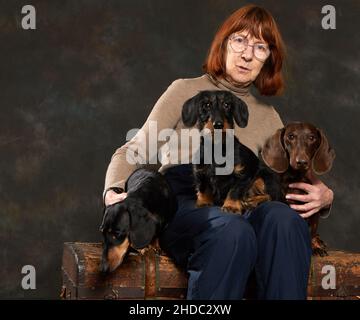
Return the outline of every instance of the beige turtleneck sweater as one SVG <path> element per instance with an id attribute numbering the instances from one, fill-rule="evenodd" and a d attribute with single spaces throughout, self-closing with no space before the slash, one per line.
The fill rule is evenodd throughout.
<path id="1" fill-rule="evenodd" d="M 153 163 L 154 158 L 149 158 L 149 131 L 155 122 L 157 127 L 157 132 L 167 128 L 174 129 L 174 133 L 180 137 L 180 130 L 185 127 L 181 119 L 181 113 L 184 102 L 198 93 L 203 90 L 228 90 L 240 98 L 247 104 L 249 111 L 248 125 L 244 128 L 240 128 L 235 124 L 234 132 L 236 136 L 242 143 L 250 148 L 258 155 L 266 139 L 276 132 L 276 130 L 284 126 L 278 114 L 273 107 L 262 103 L 255 98 L 249 91 L 249 86 L 245 87 L 238 87 L 223 79 L 216 80 L 205 74 L 198 78 L 184 79 L 179 79 L 173 82 L 158 100 L 140 131 L 132 139 L 116 150 L 111 159 L 106 175 L 104 193 L 110 188 L 120 188 L 124 189 L 125 182 L 128 177 L 139 165 L 129 163 L 126 158 L 126 154 L 135 154 L 139 160 L 139 155 L 146 155 L 141 158 L 142 163 Z M 162 154 L 160 172 L 164 172 L 170 166 L 177 165 L 170 161 L 170 152 L 171 146 L 165 141 L 159 141 L 155 147 Z M 178 148 L 179 159 L 181 159 L 182 150 L 181 149 L 182 144 L 179 141 Z M 190 163 L 191 161 L 191 143 L 189 147 Z"/>

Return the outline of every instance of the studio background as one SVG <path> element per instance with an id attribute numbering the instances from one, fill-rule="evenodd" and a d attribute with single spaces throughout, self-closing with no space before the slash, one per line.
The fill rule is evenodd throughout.
<path id="1" fill-rule="evenodd" d="M 62 243 L 68 241 L 100 241 L 99 225 L 102 215 L 102 194 L 106 169 L 115 149 L 125 143 L 127 130 L 141 126 L 157 100 L 174 79 L 196 77 L 202 74 L 201 67 L 216 30 L 228 15 L 249 2 L 245 1 L 190 0 L 180 1 L 156 0 L 119 0 L 17 1 L 0 1 L 0 103 L 0 244 L 0 298 L 58 298 L 61 287 L 61 267 Z M 320 234 L 330 247 L 351 251 L 360 251 L 360 219 L 357 201 L 360 197 L 358 173 L 360 168 L 358 139 L 360 111 L 359 107 L 360 69 L 359 55 L 360 35 L 358 28 L 360 9 L 360 1 L 303 1 L 270 0 L 251 2 L 264 6 L 273 14 L 279 26 L 288 50 L 286 91 L 282 97 L 262 99 L 276 107 L 284 122 L 295 120 L 309 121 L 324 129 L 337 155 L 332 172 L 321 179 L 336 192 L 331 216 L 320 223 Z M 23 30 L 21 26 L 21 7 L 30 3 L 36 8 L 37 30 Z M 324 30 L 321 26 L 321 7 L 330 3 L 336 7 L 336 30 Z M 36 268 L 36 290 L 21 289 L 22 267 L 30 264 Z"/>

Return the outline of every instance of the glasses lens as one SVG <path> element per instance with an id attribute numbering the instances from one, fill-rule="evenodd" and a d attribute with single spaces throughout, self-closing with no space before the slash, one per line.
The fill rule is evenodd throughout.
<path id="1" fill-rule="evenodd" d="M 245 51 L 248 46 L 248 42 L 247 39 L 241 36 L 233 36 L 230 40 L 230 45 L 234 52 L 239 53 Z M 266 60 L 270 54 L 270 51 L 267 45 L 261 43 L 257 43 L 252 46 L 254 51 L 253 51 L 256 58 L 260 60 Z"/>
<path id="2" fill-rule="evenodd" d="M 238 53 L 244 51 L 246 48 L 248 43 L 246 39 L 240 36 L 235 36 L 231 38 L 230 44 L 233 50 Z"/>
<path id="3" fill-rule="evenodd" d="M 266 60 L 270 54 L 270 50 L 269 49 L 266 45 L 262 44 L 255 44 L 254 47 L 254 53 L 255 57 L 259 59 L 260 60 Z"/>

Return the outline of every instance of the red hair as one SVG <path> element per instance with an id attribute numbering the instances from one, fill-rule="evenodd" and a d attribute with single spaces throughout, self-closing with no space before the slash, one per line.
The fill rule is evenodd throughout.
<path id="1" fill-rule="evenodd" d="M 283 63 L 285 56 L 285 47 L 280 32 L 272 15 L 265 9 L 255 5 L 248 5 L 239 9 L 229 16 L 216 33 L 212 43 L 205 62 L 202 69 L 207 73 L 216 78 L 223 77 L 226 73 L 225 63 L 224 59 L 226 46 L 224 44 L 230 35 L 236 32 L 247 30 L 251 36 L 258 38 L 263 38 L 268 44 L 271 52 L 269 57 L 265 62 L 259 74 L 254 82 L 254 84 L 262 95 L 278 95 L 283 91 L 284 85 L 284 80 L 282 70 Z"/>

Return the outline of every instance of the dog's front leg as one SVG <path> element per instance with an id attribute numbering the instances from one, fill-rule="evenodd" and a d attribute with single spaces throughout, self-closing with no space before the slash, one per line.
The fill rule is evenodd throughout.
<path id="1" fill-rule="evenodd" d="M 247 210 L 247 208 L 251 210 L 255 208 L 260 204 L 267 201 L 272 201 L 271 196 L 267 193 L 265 183 L 263 178 L 259 177 L 253 182 L 253 183 L 250 188 L 243 200 L 243 209 Z"/>
<path id="2" fill-rule="evenodd" d="M 243 204 L 240 197 L 241 191 L 236 187 L 234 188 L 233 188 L 229 191 L 225 200 L 222 207 L 222 210 L 226 212 L 238 213 L 241 214 L 243 210 Z"/>
<path id="3" fill-rule="evenodd" d="M 196 207 L 200 207 L 211 206 L 213 205 L 213 198 L 211 193 L 207 190 L 204 192 L 199 191 L 198 190 L 197 195 Z"/>
<path id="4" fill-rule="evenodd" d="M 197 207 L 212 206 L 214 201 L 213 196 L 211 185 L 206 173 L 205 174 L 206 167 L 202 165 L 196 165 L 198 166 L 194 166 L 194 170 L 195 186 L 197 194 L 196 208 Z"/>
<path id="5" fill-rule="evenodd" d="M 309 217 L 308 220 L 311 236 L 311 240 L 312 254 L 316 256 L 327 256 L 328 254 L 326 249 L 327 247 L 326 243 L 322 240 L 317 232 L 319 222 L 320 212 L 318 212 Z"/>

